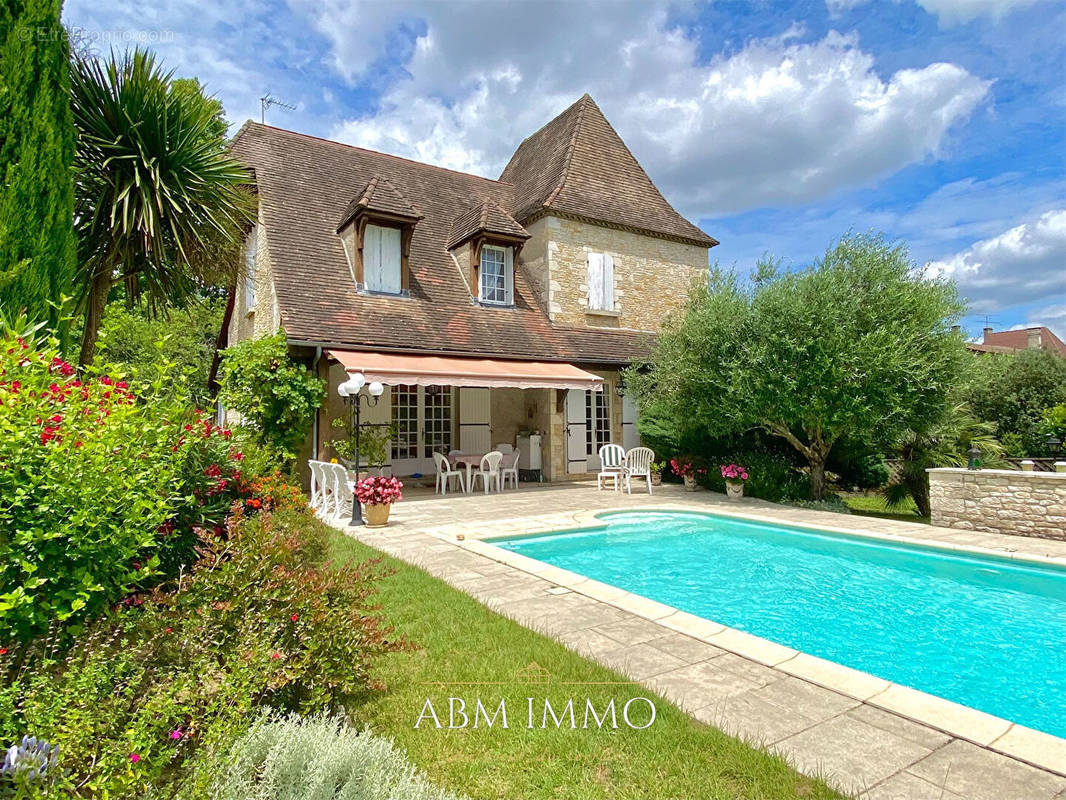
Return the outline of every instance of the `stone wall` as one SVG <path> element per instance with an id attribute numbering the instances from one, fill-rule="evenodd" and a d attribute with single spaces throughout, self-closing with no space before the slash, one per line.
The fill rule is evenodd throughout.
<path id="1" fill-rule="evenodd" d="M 610 327 L 657 331 L 670 313 L 684 305 L 692 282 L 706 277 L 708 265 L 708 248 L 546 215 L 527 226 L 532 238 L 524 245 L 520 260 L 540 301 L 555 324 L 583 327 Z M 616 306 L 613 312 L 588 312 L 587 258 L 589 252 L 609 253 L 614 260 Z"/>
<path id="2" fill-rule="evenodd" d="M 265 225 L 257 225 L 255 265 L 256 303 L 254 308 L 246 307 L 243 276 L 238 279 L 234 307 L 229 326 L 228 338 L 231 345 L 244 340 L 276 333 L 280 326 L 280 318 L 268 255 L 268 247 Z M 248 245 L 247 239 L 240 255 L 242 267 L 244 263 L 245 254 L 244 250 Z"/>
<path id="3" fill-rule="evenodd" d="M 929 473 L 933 524 L 954 528 L 1066 540 L 1066 473 L 1049 473 L 997 470 L 931 469 Z"/>

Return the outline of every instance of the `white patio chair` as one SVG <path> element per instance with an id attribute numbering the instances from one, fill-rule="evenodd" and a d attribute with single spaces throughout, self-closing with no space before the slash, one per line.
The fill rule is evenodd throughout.
<path id="1" fill-rule="evenodd" d="M 625 455 L 625 486 L 627 494 L 631 494 L 632 489 L 631 482 L 634 477 L 643 478 L 646 482 L 648 493 L 652 495 L 651 470 L 651 464 L 655 456 L 654 451 L 646 447 L 637 447 L 629 450 Z"/>
<path id="2" fill-rule="evenodd" d="M 310 472 L 310 496 L 309 505 L 313 513 L 317 515 L 321 514 L 323 506 L 324 496 L 324 475 L 321 467 L 323 462 L 315 460 L 309 460 L 308 464 Z"/>
<path id="3" fill-rule="evenodd" d="M 606 444 L 599 449 L 599 456 L 601 463 L 601 467 L 597 477 L 597 489 L 602 491 L 604 478 L 609 478 L 613 479 L 615 491 L 621 488 L 620 481 L 624 479 L 625 473 L 625 451 L 619 444 Z"/>
<path id="4" fill-rule="evenodd" d="M 509 479 L 513 481 L 514 487 L 517 490 L 519 481 L 518 464 L 520 456 L 520 451 L 515 447 L 512 452 L 506 454 L 501 462 L 501 476 L 503 487 L 506 488 Z"/>
<path id="5" fill-rule="evenodd" d="M 326 512 L 328 516 L 338 517 L 351 513 L 352 507 L 354 484 L 349 478 L 347 469 L 340 464 L 324 463 L 323 467 L 326 474 L 326 481 L 330 494 Z"/>
<path id="6" fill-rule="evenodd" d="M 514 451 L 514 446 L 508 443 L 501 443 L 496 445 L 495 450 L 500 452 L 506 455 Z"/>
<path id="7" fill-rule="evenodd" d="M 435 490 L 443 495 L 447 493 L 448 485 L 453 479 L 457 480 L 460 490 L 465 491 L 464 471 L 452 468 L 447 458 L 441 454 L 434 452 L 433 456 L 436 466 L 437 474 Z"/>
<path id="8" fill-rule="evenodd" d="M 483 456 L 480 463 L 480 470 L 472 474 L 472 490 L 476 487 L 477 479 L 481 478 L 484 488 L 484 493 L 488 494 L 491 485 L 495 485 L 497 491 L 502 491 L 502 485 L 500 467 L 500 463 L 503 458 L 503 454 L 497 451 L 492 451 Z"/>

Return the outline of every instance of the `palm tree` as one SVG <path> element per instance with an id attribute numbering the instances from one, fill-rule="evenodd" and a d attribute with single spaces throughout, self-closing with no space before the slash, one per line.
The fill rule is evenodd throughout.
<path id="1" fill-rule="evenodd" d="M 83 365 L 91 361 L 108 295 L 117 282 L 125 283 L 127 301 L 134 304 L 143 296 L 153 312 L 189 298 L 201 285 L 232 280 L 241 230 L 252 218 L 253 203 L 245 187 L 251 182 L 247 171 L 228 154 L 217 121 L 218 106 L 200 93 L 174 89 L 170 74 L 157 66 L 153 54 L 139 48 L 120 57 L 113 54 L 105 61 L 77 55 L 72 64 L 72 112 L 78 136 L 75 157 L 75 221 L 78 238 L 80 272 L 78 278 L 85 315 L 80 361 Z"/>
<path id="2" fill-rule="evenodd" d="M 964 402 L 949 407 L 941 417 L 923 431 L 908 430 L 897 440 L 895 448 L 902 463 L 897 474 L 884 490 L 888 507 L 903 505 L 908 497 L 914 499 L 920 517 L 931 516 L 931 507 L 927 469 L 939 467 L 958 467 L 967 464 L 967 451 L 975 445 L 981 450 L 983 465 L 991 467 L 1002 466 L 1003 445 L 995 438 L 995 423 L 979 421 Z"/>

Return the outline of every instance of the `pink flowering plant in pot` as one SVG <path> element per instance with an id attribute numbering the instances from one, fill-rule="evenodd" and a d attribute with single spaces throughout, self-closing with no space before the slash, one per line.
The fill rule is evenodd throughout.
<path id="1" fill-rule="evenodd" d="M 670 460 L 671 471 L 676 475 L 682 477 L 685 487 L 687 491 L 695 491 L 697 484 L 697 479 L 706 475 L 707 469 L 696 465 L 691 457 L 685 456 L 678 456 Z"/>
<path id="2" fill-rule="evenodd" d="M 722 477 L 725 479 L 728 497 L 732 499 L 738 499 L 743 496 L 744 482 L 748 480 L 749 476 L 747 468 L 735 463 L 731 463 L 720 467 Z"/>
<path id="3" fill-rule="evenodd" d="M 379 527 L 387 525 L 390 507 L 392 503 L 402 500 L 402 482 L 395 477 L 377 476 L 369 476 L 357 482 L 355 488 L 355 494 L 358 501 L 364 506 L 366 517 L 366 522 L 369 527 Z"/>

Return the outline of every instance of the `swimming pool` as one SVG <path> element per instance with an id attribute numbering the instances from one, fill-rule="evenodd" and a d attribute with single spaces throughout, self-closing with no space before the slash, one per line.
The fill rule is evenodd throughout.
<path id="1" fill-rule="evenodd" d="M 607 527 L 493 541 L 495 545 L 586 576 L 734 628 L 1064 738 L 1066 730 L 1066 569 L 1034 564 L 708 514 L 675 512 L 623 512 L 599 515 Z"/>

